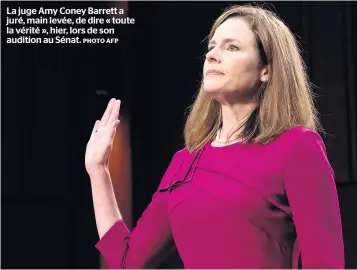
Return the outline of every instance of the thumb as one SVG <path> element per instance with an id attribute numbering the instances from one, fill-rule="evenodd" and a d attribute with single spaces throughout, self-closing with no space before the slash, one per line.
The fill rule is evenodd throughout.
<path id="1" fill-rule="evenodd" d="M 113 139 L 116 133 L 116 130 L 120 122 L 120 120 L 115 120 L 114 122 L 113 120 L 112 127 L 112 137 Z"/>

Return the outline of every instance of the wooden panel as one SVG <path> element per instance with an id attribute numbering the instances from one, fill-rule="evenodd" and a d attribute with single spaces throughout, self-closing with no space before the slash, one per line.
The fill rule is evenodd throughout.
<path id="1" fill-rule="evenodd" d="M 70 177 L 69 168 L 69 143 L 74 139 L 68 126 L 69 114 L 70 116 L 68 101 L 69 100 L 68 89 L 62 79 L 58 69 L 61 64 L 61 60 L 52 56 L 57 50 L 48 50 L 44 51 L 39 49 L 32 50 L 31 57 L 32 67 L 28 70 L 32 78 L 27 85 L 27 90 L 31 93 L 30 98 L 26 101 L 30 104 L 28 109 L 29 120 L 27 134 L 27 142 L 29 147 L 28 160 L 30 164 L 27 187 L 27 192 L 33 196 L 38 198 L 42 197 L 53 198 L 67 198 L 69 194 L 69 182 L 74 180 Z"/>
<path id="2" fill-rule="evenodd" d="M 357 37 L 357 16 L 356 18 L 357 10 L 357 2 L 346 2 L 346 23 L 347 51 L 348 93 L 349 122 L 350 132 L 350 154 L 351 174 L 355 184 L 357 182 L 357 96 L 356 92 L 357 88 Z"/>
<path id="3" fill-rule="evenodd" d="M 25 180 L 28 174 L 29 165 L 28 160 L 28 150 L 29 146 L 28 142 L 29 116 L 28 112 L 29 104 L 26 100 L 30 95 L 30 91 L 22 91 L 22 89 L 26 89 L 26 85 L 30 76 L 26 71 L 28 67 L 23 65 L 19 65 L 17 59 L 22 59 L 27 60 L 29 51 L 25 50 L 21 50 L 17 47 L 6 45 L 2 49 L 7 52 L 2 54 L 2 58 L 5 68 L 2 69 L 2 101 L 2 117 L 1 122 L 2 135 L 2 156 L 2 196 L 20 196 L 24 194 L 25 186 Z"/>
<path id="4" fill-rule="evenodd" d="M 343 228 L 344 243 L 345 251 L 345 269 L 357 269 L 357 260 L 356 256 L 357 252 L 357 235 L 356 231 L 357 225 L 357 214 L 356 216 L 357 208 L 357 186 L 338 186 L 338 193 L 339 197 L 341 212 L 341 216 Z"/>
<path id="5" fill-rule="evenodd" d="M 68 237 L 68 232 L 72 227 L 69 221 L 69 216 L 65 205 L 39 201 L 38 203 L 21 203 L 17 202 L 9 204 L 5 204 L 2 214 L 2 237 L 3 250 L 6 250 L 6 256 L 2 256 L 2 268 L 22 269 L 63 268 L 71 268 L 70 262 L 71 246 L 74 240 Z"/>
<path id="6" fill-rule="evenodd" d="M 351 181 L 349 157 L 349 134 L 348 111 L 347 107 L 348 101 L 347 91 L 348 89 L 346 71 L 346 55 L 344 11 L 344 2 L 309 2 L 309 26 L 310 36 L 308 46 L 311 58 L 310 69 L 312 82 L 316 85 L 315 91 L 318 95 L 317 104 L 321 115 L 322 123 L 329 135 L 325 139 L 329 158 L 336 173 L 336 183 L 345 183 Z"/>

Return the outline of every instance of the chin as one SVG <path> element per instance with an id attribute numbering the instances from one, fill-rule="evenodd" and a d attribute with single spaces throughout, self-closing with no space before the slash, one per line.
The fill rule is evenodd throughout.
<path id="1" fill-rule="evenodd" d="M 211 75 L 205 77 L 203 83 L 203 90 L 208 93 L 214 94 L 222 92 L 222 89 L 224 89 L 226 85 L 227 82 L 225 77 L 220 75 Z"/>
<path id="2" fill-rule="evenodd" d="M 207 93 L 212 99 L 219 100 L 221 96 L 222 92 L 222 88 L 220 87 L 203 87 L 203 91 Z"/>
<path id="3" fill-rule="evenodd" d="M 219 93 L 221 90 L 223 86 L 222 83 L 215 81 L 205 81 L 203 85 L 203 90 L 208 93 L 214 94 L 215 93 Z"/>

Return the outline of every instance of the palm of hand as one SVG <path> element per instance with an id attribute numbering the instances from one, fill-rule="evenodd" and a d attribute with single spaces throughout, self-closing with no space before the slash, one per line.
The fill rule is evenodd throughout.
<path id="1" fill-rule="evenodd" d="M 89 140 L 86 147 L 85 158 L 85 166 L 88 173 L 100 167 L 108 168 L 109 159 L 113 144 L 113 141 L 116 133 L 116 129 L 120 121 L 118 120 L 121 101 L 119 100 L 111 99 L 101 119 L 96 121 Z"/>

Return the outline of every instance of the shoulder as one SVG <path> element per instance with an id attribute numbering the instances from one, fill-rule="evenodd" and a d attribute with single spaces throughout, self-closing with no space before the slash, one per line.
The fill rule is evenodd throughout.
<path id="1" fill-rule="evenodd" d="M 301 147 L 303 147 L 305 151 L 309 152 L 317 148 L 321 148 L 325 153 L 326 148 L 323 140 L 319 133 L 313 130 L 302 127 L 295 127 L 282 133 L 278 140 L 282 145 L 283 143 L 287 150 L 293 151 Z"/>
<path id="2" fill-rule="evenodd" d="M 286 185 L 297 187 L 296 185 L 301 185 L 301 187 L 311 187 L 314 185 L 326 185 L 326 179 L 331 179 L 330 183 L 334 183 L 334 170 L 329 160 L 324 142 L 318 132 L 303 128 L 294 128 L 284 134 L 287 144 L 286 154 L 283 163 L 283 171 Z M 294 189 L 290 188 L 290 193 Z"/>
<path id="3" fill-rule="evenodd" d="M 175 152 L 172 158 L 172 161 L 175 162 L 183 161 L 186 157 L 190 155 L 189 151 L 188 151 L 187 147 L 185 147 Z"/>
<path id="4" fill-rule="evenodd" d="M 302 127 L 294 127 L 280 134 L 275 140 L 271 142 L 271 150 L 277 158 L 279 152 L 281 155 L 283 167 L 287 164 L 296 164 L 293 166 L 298 166 L 298 164 L 305 164 L 308 162 L 314 163 L 323 161 L 324 162 L 328 161 L 326 147 L 324 142 L 322 138 L 319 133 L 313 130 Z"/>
<path id="5" fill-rule="evenodd" d="M 286 146 L 285 165 L 290 164 L 290 166 L 303 166 L 308 167 L 313 166 L 316 168 L 321 167 L 325 168 L 330 166 L 327 154 L 326 147 L 322 138 L 318 132 L 308 129 L 300 127 L 292 129 L 284 133 L 282 138 L 286 139 L 285 140 Z"/>

